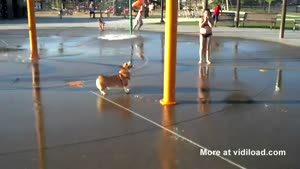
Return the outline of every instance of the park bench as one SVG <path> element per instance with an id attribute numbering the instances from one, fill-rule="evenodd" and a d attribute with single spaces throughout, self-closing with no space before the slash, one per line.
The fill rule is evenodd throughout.
<path id="1" fill-rule="evenodd" d="M 202 12 L 201 11 L 198 7 L 195 8 L 183 7 L 183 9 L 179 12 L 179 16 L 182 16 L 187 18 L 191 18 L 198 17 L 196 18 L 200 17 Z"/>
<path id="2" fill-rule="evenodd" d="M 238 12 L 234 11 L 222 11 L 219 17 L 219 21 L 228 21 L 232 22 L 233 26 L 235 26 L 235 22 L 237 21 L 236 14 Z M 240 11 L 239 14 L 239 20 L 240 22 L 238 23 L 243 22 L 244 22 L 246 16 L 246 12 Z"/>
<path id="3" fill-rule="evenodd" d="M 240 11 L 239 14 L 239 27 L 240 25 L 240 24 L 244 22 L 246 18 L 246 14 L 247 16 L 246 12 L 244 12 Z M 238 16 L 235 16 L 234 21 L 235 23 L 237 20 L 237 18 L 236 17 Z M 235 14 L 237 13 L 236 11 Z"/>
<path id="4" fill-rule="evenodd" d="M 271 29 L 276 27 L 276 22 L 277 14 L 271 13 L 273 14 L 269 13 L 246 13 L 245 16 L 245 18 L 243 22 L 242 23 L 243 27 L 245 23 L 245 22 L 249 21 L 256 22 L 266 23 L 270 23 L 270 27 Z"/>
<path id="5" fill-rule="evenodd" d="M 294 31 L 297 29 L 295 28 L 300 28 L 300 19 L 294 19 L 294 23 L 293 30 Z"/>
<path id="6" fill-rule="evenodd" d="M 228 21 L 232 22 L 232 26 L 234 27 L 235 19 L 235 13 L 228 13 L 222 12 L 220 16 L 219 14 L 219 21 Z"/>

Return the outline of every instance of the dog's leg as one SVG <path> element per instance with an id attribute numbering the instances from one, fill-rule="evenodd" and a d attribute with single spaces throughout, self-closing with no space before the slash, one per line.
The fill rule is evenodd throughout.
<path id="1" fill-rule="evenodd" d="M 101 95 L 105 96 L 107 94 L 103 91 L 105 90 L 100 90 Z"/>
<path id="2" fill-rule="evenodd" d="M 130 89 L 127 87 L 122 87 L 124 88 L 124 92 L 127 94 L 130 93 Z"/>
<path id="3" fill-rule="evenodd" d="M 100 82 L 99 78 L 97 78 L 96 83 L 96 85 L 98 89 L 100 92 L 100 94 L 104 96 L 105 95 L 107 94 L 104 92 L 105 88 L 105 86 L 104 88 L 101 84 L 100 86 Z"/>

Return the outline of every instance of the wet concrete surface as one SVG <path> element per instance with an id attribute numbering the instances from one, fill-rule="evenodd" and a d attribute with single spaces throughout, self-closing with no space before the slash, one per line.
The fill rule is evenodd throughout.
<path id="1" fill-rule="evenodd" d="M 190 35 L 178 35 L 176 91 L 177 106 L 163 107 L 158 102 L 162 98 L 163 52 L 164 37 L 162 33 L 138 32 L 133 39 L 109 41 L 104 37 L 128 37 L 128 31 L 106 31 L 102 34 L 91 28 L 50 30 L 44 29 L 39 31 L 40 62 L 33 65 L 28 58 L 28 32 L 21 30 L 1 31 L 2 49 L 19 49 L 0 51 L 0 168 L 9 168 L 18 169 L 29 168 L 33 169 L 126 168 L 172 169 L 177 168 L 279 168 L 299 168 L 298 155 L 300 136 L 297 130 L 300 126 L 299 115 L 299 48 L 270 42 L 233 38 L 213 37 L 211 65 L 198 65 L 198 37 Z M 120 64 L 132 59 L 134 66 L 130 86 L 132 93 L 127 95 L 121 89 L 110 89 L 105 97 L 99 96 L 94 82 L 98 74 L 110 75 L 117 74 Z M 200 155 L 201 146 L 213 150 L 236 150 L 240 149 L 263 150 L 286 150 L 286 156 L 262 156 L 240 155 L 216 156 Z M 84 87 L 70 87 L 65 84 L 71 81 L 83 81 Z"/>

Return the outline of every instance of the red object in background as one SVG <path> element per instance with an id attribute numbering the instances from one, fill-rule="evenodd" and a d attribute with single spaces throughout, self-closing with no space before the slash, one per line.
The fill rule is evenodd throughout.
<path id="1" fill-rule="evenodd" d="M 140 6 L 144 4 L 144 0 L 139 0 L 135 1 L 133 4 L 132 2 L 132 7 L 134 8 L 138 8 Z"/>
<path id="2" fill-rule="evenodd" d="M 219 45 L 219 43 L 217 42 L 213 42 L 213 47 L 217 48 Z"/>
<path id="3" fill-rule="evenodd" d="M 123 11 L 123 12 L 125 15 L 129 15 L 129 9 L 128 8 L 124 8 Z"/>
<path id="4" fill-rule="evenodd" d="M 114 13 L 115 9 L 113 6 L 111 6 L 107 8 L 104 12 L 106 14 L 107 14 L 110 13 L 108 14 Z"/>
<path id="5" fill-rule="evenodd" d="M 214 8 L 214 10 L 213 14 L 219 15 L 220 14 L 221 6 L 220 5 L 216 5 Z"/>

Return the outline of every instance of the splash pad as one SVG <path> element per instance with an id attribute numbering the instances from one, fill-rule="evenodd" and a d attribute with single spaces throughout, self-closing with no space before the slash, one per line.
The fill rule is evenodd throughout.
<path id="1" fill-rule="evenodd" d="M 108 35 L 99 36 L 98 39 L 107 40 L 111 41 L 124 40 L 133 39 L 138 37 L 137 35 L 121 34 L 106 34 Z"/>

